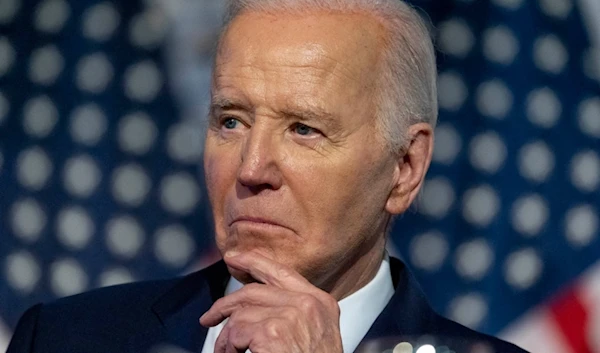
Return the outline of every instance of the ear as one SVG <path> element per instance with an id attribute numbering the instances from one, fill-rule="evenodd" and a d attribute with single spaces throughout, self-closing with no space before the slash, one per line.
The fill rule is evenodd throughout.
<path id="1" fill-rule="evenodd" d="M 397 215 L 405 212 L 417 196 L 423 182 L 431 161 L 433 150 L 433 129 L 430 124 L 424 123 L 419 123 L 410 126 L 408 130 L 409 143 L 405 152 L 399 156 L 395 168 L 393 188 L 386 203 L 386 210 L 393 215 Z"/>

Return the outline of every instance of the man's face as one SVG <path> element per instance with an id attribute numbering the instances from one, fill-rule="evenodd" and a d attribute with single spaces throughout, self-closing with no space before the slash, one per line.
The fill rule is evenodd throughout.
<path id="1" fill-rule="evenodd" d="M 204 156 L 207 185 L 214 215 L 217 245 L 222 253 L 255 250 L 272 259 L 293 268 L 318 286 L 326 286 L 341 269 L 352 265 L 360 258 L 382 252 L 384 230 L 389 217 L 385 207 L 397 173 L 397 160 L 388 151 L 375 126 L 373 87 L 375 83 L 382 30 L 372 19 L 358 15 L 271 16 L 251 13 L 236 18 L 224 36 L 218 53 L 213 80 L 212 106 Z"/>

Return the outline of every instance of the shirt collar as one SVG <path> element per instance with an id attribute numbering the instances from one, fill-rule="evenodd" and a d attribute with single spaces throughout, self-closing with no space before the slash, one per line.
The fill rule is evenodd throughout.
<path id="1" fill-rule="evenodd" d="M 394 294 L 394 290 L 389 262 L 389 256 L 387 254 L 381 264 L 376 276 L 366 285 L 354 293 L 338 302 L 340 309 L 340 330 L 344 352 L 347 353 L 354 352 L 372 325 L 388 303 Z"/>

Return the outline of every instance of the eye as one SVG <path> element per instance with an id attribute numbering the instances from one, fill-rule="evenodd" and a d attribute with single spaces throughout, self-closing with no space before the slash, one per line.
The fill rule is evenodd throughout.
<path id="1" fill-rule="evenodd" d="M 237 119 L 233 118 L 227 118 L 223 120 L 222 124 L 225 129 L 230 129 L 228 130 L 235 129 L 240 122 Z"/>
<path id="2" fill-rule="evenodd" d="M 318 133 L 318 130 L 315 129 L 306 125 L 299 123 L 298 123 L 293 126 L 293 131 L 299 135 L 306 136 L 310 135 L 314 133 Z"/>

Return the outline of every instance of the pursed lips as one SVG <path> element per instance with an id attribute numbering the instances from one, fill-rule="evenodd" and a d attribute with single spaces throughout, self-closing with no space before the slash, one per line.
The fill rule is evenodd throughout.
<path id="1" fill-rule="evenodd" d="M 260 217 L 244 216 L 240 216 L 234 218 L 232 222 L 228 223 L 230 227 L 235 225 L 237 223 L 241 224 L 246 223 L 250 225 L 258 226 L 273 227 L 279 227 L 287 229 L 293 231 L 292 229 L 276 221 L 269 219 Z"/>

